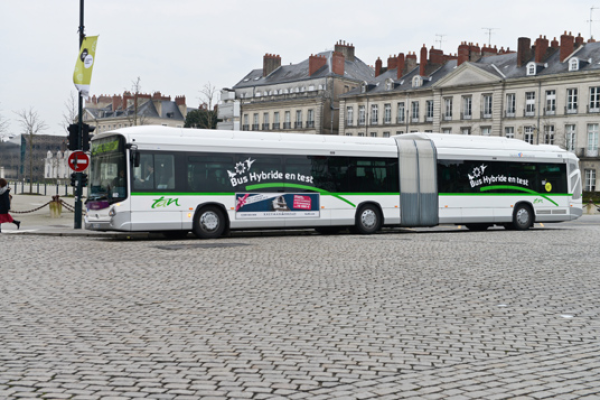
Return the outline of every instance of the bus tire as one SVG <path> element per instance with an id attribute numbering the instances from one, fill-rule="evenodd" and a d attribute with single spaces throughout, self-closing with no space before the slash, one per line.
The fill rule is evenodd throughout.
<path id="1" fill-rule="evenodd" d="M 174 231 L 163 231 L 162 234 L 165 238 L 171 240 L 184 239 L 188 236 L 188 231 L 180 230 L 176 230 Z"/>
<path id="2" fill-rule="evenodd" d="M 466 227 L 471 231 L 483 231 L 487 230 L 490 226 L 489 224 L 480 223 L 476 223 L 474 224 L 465 224 Z"/>
<path id="3" fill-rule="evenodd" d="M 357 233 L 364 234 L 372 234 L 378 232 L 382 224 L 382 219 L 381 214 L 379 210 L 376 206 L 369 204 L 361 206 L 356 216 L 356 220 L 354 229 Z"/>
<path id="4" fill-rule="evenodd" d="M 533 213 L 531 208 L 528 205 L 520 204 L 516 206 L 514 211 L 513 216 L 512 228 L 516 230 L 526 230 L 530 228 L 533 224 Z"/>
<path id="5" fill-rule="evenodd" d="M 206 206 L 199 210 L 195 216 L 193 232 L 198 238 L 205 239 L 211 239 L 220 237 L 225 230 L 226 221 L 223 213 L 217 206 Z"/>

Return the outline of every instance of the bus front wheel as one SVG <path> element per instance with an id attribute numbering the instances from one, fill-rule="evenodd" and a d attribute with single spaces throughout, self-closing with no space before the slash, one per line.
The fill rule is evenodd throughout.
<path id="1" fill-rule="evenodd" d="M 378 208 L 372 205 L 366 205 L 361 207 L 356 217 L 355 232 L 362 234 L 372 234 L 377 232 L 381 228 L 382 220 L 380 212 Z"/>
<path id="2" fill-rule="evenodd" d="M 207 239 L 217 238 L 222 235 L 225 229 L 225 218 L 223 212 L 218 207 L 212 206 L 207 206 L 197 212 L 194 223 L 194 233 L 198 238 Z"/>
<path id="3" fill-rule="evenodd" d="M 531 208 L 526 205 L 519 205 L 514 209 L 512 228 L 516 230 L 526 230 L 530 228 L 533 224 L 533 214 Z"/>

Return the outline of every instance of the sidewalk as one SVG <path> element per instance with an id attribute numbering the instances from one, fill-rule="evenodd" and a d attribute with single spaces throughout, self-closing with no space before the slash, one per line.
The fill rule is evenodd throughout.
<path id="1" fill-rule="evenodd" d="M 45 205 L 52 200 L 52 196 L 18 194 L 13 196 L 10 215 L 15 219 L 21 221 L 21 225 L 19 231 L 14 224 L 2 223 L 2 234 L 28 234 L 62 236 L 90 236 L 127 239 L 132 237 L 147 238 L 151 235 L 148 233 L 106 232 L 90 231 L 85 229 L 84 217 L 82 215 L 82 229 L 74 229 L 75 221 L 74 213 L 65 207 L 62 208 L 62 214 L 58 217 L 52 217 L 49 205 Z M 75 204 L 75 199 L 72 197 L 59 197 L 73 209 Z M 82 207 L 85 211 L 85 206 L 82 200 Z"/>

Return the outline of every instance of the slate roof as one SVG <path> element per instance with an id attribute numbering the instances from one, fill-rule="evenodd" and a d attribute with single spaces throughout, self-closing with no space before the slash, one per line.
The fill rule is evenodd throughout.
<path id="1" fill-rule="evenodd" d="M 318 55 L 327 57 L 327 64 L 319 69 L 311 76 L 309 76 L 309 60 L 308 58 L 296 64 L 286 65 L 282 65 L 265 77 L 262 76 L 264 70 L 260 69 L 254 69 L 232 88 L 237 89 L 256 86 L 261 86 L 295 82 L 333 76 L 340 76 L 330 71 L 330 66 L 332 51 L 318 53 Z M 371 81 L 374 77 L 374 70 L 356 56 L 354 61 L 345 60 L 345 70 L 344 77 L 357 81 Z"/>
<path id="2" fill-rule="evenodd" d="M 556 50 L 542 63 L 536 64 L 537 68 L 536 76 L 545 76 L 569 73 L 577 73 L 600 70 L 600 41 L 585 44 L 574 51 L 564 62 L 560 62 L 560 50 Z M 419 73 L 419 64 L 399 79 L 396 78 L 397 69 L 387 70 L 379 76 L 368 80 L 368 94 L 401 92 L 429 87 L 455 70 L 457 64 L 457 60 L 451 60 L 424 78 L 420 88 L 412 88 L 412 78 Z M 527 78 L 527 64 L 534 60 L 534 56 L 522 66 L 517 66 L 517 53 L 481 57 L 478 61 L 469 63 L 469 64 L 501 79 L 506 80 Z M 578 71 L 569 72 L 569 60 L 573 57 L 577 57 L 580 62 Z M 346 97 L 362 94 L 359 86 L 340 97 Z M 390 78 L 394 81 L 394 89 L 386 90 L 385 81 Z"/>
<path id="3" fill-rule="evenodd" d="M 138 115 L 147 117 L 179 120 L 183 121 L 185 119 L 175 101 L 161 100 L 161 115 L 160 115 L 152 100 L 146 100 L 145 102 L 138 106 Z M 125 110 L 119 109 L 113 112 L 112 103 L 102 108 L 86 108 L 86 110 L 93 115 L 95 119 L 120 118 L 131 116 L 134 114 L 134 106 L 132 105 Z"/>

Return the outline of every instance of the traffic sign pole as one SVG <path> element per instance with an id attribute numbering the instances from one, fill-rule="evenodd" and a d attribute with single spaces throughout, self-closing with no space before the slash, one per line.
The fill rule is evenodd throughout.
<path id="1" fill-rule="evenodd" d="M 82 173 L 76 171 L 75 201 L 74 222 L 74 229 L 82 229 L 82 204 L 81 200 L 82 196 Z M 79 110 L 78 129 L 79 133 L 76 142 L 76 149 L 82 149 L 83 119 L 83 96 L 79 91 L 78 112 Z M 79 36 L 79 45 L 78 50 L 80 49 L 85 36 L 84 31 L 84 0 L 80 0 Z M 77 164 L 77 154 L 75 157 L 75 164 Z"/>

